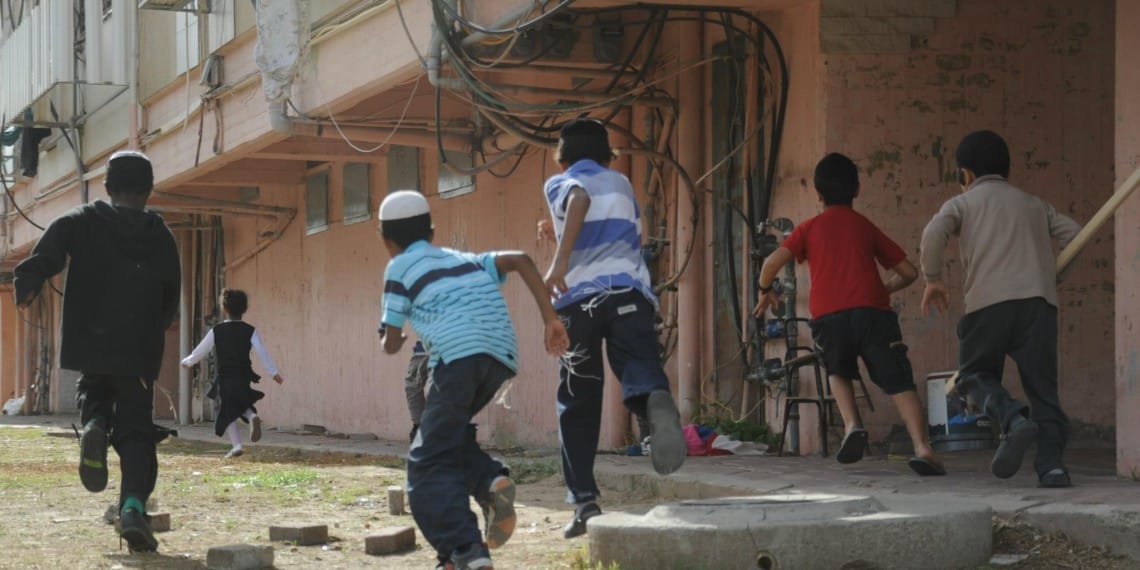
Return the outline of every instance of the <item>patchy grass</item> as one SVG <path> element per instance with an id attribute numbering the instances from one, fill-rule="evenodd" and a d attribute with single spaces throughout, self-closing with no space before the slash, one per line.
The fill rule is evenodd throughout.
<path id="1" fill-rule="evenodd" d="M 417 532 L 417 550 L 399 556 L 371 557 L 363 553 L 363 537 L 382 527 L 415 525 L 410 515 L 388 515 L 386 487 L 405 484 L 404 462 L 398 458 L 329 452 L 322 453 L 249 445 L 243 458 L 223 460 L 227 445 L 173 439 L 160 444 L 156 512 L 170 512 L 174 530 L 159 535 L 159 554 L 135 556 L 121 549 L 113 528 L 102 521 L 103 512 L 116 501 L 120 467 L 115 452 L 109 454 L 110 479 L 107 491 L 97 494 L 85 492 L 76 474 L 78 448 L 74 437 L 65 437 L 61 428 L 0 426 L 0 548 L 6 553 L 0 568 L 139 568 L 202 570 L 210 546 L 235 543 L 268 544 L 268 526 L 288 521 L 327 524 L 330 535 L 329 544 L 309 547 L 275 544 L 275 568 L 381 568 L 398 570 L 431 567 L 436 560 L 431 548 Z M 588 567 L 584 540 L 564 541 L 560 528 L 573 512 L 565 502 L 557 458 L 515 458 L 510 460 L 518 486 L 519 526 L 510 543 L 493 554 L 503 568 L 618 570 Z M 646 499 L 612 492 L 607 494 L 607 512 L 621 511 L 624 504 L 639 508 Z"/>

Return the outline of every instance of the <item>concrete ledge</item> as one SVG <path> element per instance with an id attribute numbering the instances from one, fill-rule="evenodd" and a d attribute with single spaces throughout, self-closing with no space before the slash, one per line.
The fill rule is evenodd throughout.
<path id="1" fill-rule="evenodd" d="M 1088 544 L 1109 548 L 1113 553 L 1128 556 L 1140 563 L 1140 508 L 1124 509 L 1108 505 L 1089 505 L 1051 504 L 1028 509 L 1022 513 L 1021 520 L 1044 531 L 1062 533 L 1075 540 Z"/>
<path id="2" fill-rule="evenodd" d="M 666 476 L 655 474 L 647 461 L 642 464 L 612 464 L 601 466 L 595 470 L 595 476 L 599 486 L 621 492 L 648 492 L 654 497 L 682 500 L 764 494 L 791 488 L 791 483 L 770 479 L 747 481 L 748 484 L 742 484 L 741 478 L 728 474 L 704 474 L 687 476 L 683 473 Z"/>
<path id="3" fill-rule="evenodd" d="M 238 544 L 209 548 L 207 555 L 207 567 L 211 570 L 255 570 L 273 567 L 274 549 L 270 546 Z"/>

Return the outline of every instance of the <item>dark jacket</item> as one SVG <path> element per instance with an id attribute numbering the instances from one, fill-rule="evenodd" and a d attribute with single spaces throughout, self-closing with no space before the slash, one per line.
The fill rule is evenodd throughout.
<path id="1" fill-rule="evenodd" d="M 60 363 L 62 368 L 93 374 L 137 376 L 150 380 L 156 379 L 161 365 L 165 332 L 177 314 L 181 282 L 179 254 L 174 237 L 160 215 L 149 211 L 116 207 L 100 200 L 64 214 L 52 222 L 28 257 L 15 268 L 15 292 L 18 303 L 41 291 L 44 281 L 62 271 L 70 258 L 64 293 Z"/>

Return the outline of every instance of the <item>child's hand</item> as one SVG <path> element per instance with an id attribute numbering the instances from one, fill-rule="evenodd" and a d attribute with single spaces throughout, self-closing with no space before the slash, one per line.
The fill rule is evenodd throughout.
<path id="1" fill-rule="evenodd" d="M 556 236 L 552 222 L 548 219 L 540 219 L 537 224 L 537 241 L 541 242 L 544 241 L 549 241 L 553 242 L 557 241 Z"/>
<path id="2" fill-rule="evenodd" d="M 273 379 L 276 383 L 281 384 L 283 383 L 283 377 L 278 373 L 273 376 Z"/>
<path id="3" fill-rule="evenodd" d="M 932 308 L 937 312 L 948 312 L 950 299 L 948 291 L 944 283 L 937 281 L 930 281 L 926 285 L 921 303 L 921 306 L 924 316 L 929 316 Z"/>
<path id="4" fill-rule="evenodd" d="M 560 319 L 556 318 L 552 318 L 547 321 L 545 327 L 545 345 L 547 352 L 553 356 L 560 356 L 566 353 L 570 344 L 567 331 Z"/>
<path id="5" fill-rule="evenodd" d="M 775 290 L 771 290 L 766 293 L 762 294 L 756 306 L 753 311 L 753 316 L 760 319 L 768 309 L 778 303 L 780 299 L 780 295 Z"/>
<path id="6" fill-rule="evenodd" d="M 551 297 L 557 297 L 561 294 L 567 291 L 568 287 L 565 280 L 567 269 L 556 262 L 550 267 L 545 276 L 543 281 Z"/>

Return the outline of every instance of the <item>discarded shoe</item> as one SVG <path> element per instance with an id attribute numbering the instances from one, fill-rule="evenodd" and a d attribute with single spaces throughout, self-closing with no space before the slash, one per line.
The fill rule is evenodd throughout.
<path id="1" fill-rule="evenodd" d="M 126 509 L 121 514 L 119 526 L 120 537 L 126 541 L 131 552 L 153 552 L 157 550 L 158 543 L 152 532 L 144 514 L 134 509 Z"/>
<path id="2" fill-rule="evenodd" d="M 98 418 L 91 418 L 84 427 L 80 442 L 81 448 L 81 455 L 79 465 L 79 474 L 81 481 L 86 489 L 91 492 L 101 492 L 106 488 L 108 477 L 106 461 L 108 442 L 106 428 L 102 420 Z"/>
<path id="3" fill-rule="evenodd" d="M 512 536 L 517 524 L 517 518 L 514 508 L 516 489 L 515 485 L 509 477 L 501 475 L 493 480 L 490 486 L 490 496 L 484 507 L 485 521 L 485 537 L 488 548 L 495 549 L 504 545 Z"/>
<path id="4" fill-rule="evenodd" d="M 991 471 L 996 477 L 1004 479 L 1012 477 L 1019 470 L 1025 454 L 1030 444 L 1035 441 L 1039 429 L 1036 423 L 1022 415 L 1017 415 L 1010 423 L 1009 428 L 1003 436 L 991 463 Z"/>
<path id="5" fill-rule="evenodd" d="M 1039 487 L 1044 488 L 1067 488 L 1072 486 L 1071 477 L 1065 468 L 1056 468 L 1047 472 L 1039 477 Z"/>
<path id="6" fill-rule="evenodd" d="M 571 521 L 564 527 L 563 532 L 564 538 L 569 539 L 586 534 L 587 530 L 587 522 L 589 519 L 602 514 L 600 507 L 594 502 L 589 502 L 578 505 Z"/>
<path id="7" fill-rule="evenodd" d="M 689 450 L 680 423 L 680 415 L 672 396 L 668 391 L 658 390 L 648 395 L 647 414 L 651 429 L 652 445 L 651 461 L 656 472 L 663 475 L 673 473 L 681 467 Z"/>
<path id="8" fill-rule="evenodd" d="M 864 429 L 860 428 L 856 428 L 845 436 L 836 455 L 836 460 L 842 464 L 851 464 L 860 461 L 863 457 L 866 450 L 869 436 L 868 432 Z"/>

